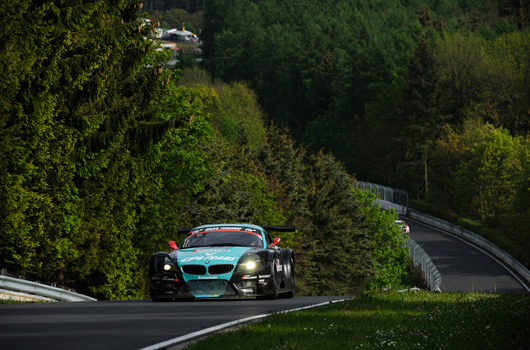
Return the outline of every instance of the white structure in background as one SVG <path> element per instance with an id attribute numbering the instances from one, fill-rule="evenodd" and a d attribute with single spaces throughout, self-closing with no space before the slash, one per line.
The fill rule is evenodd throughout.
<path id="1" fill-rule="evenodd" d="M 193 43 L 198 42 L 198 36 L 190 31 L 186 30 L 184 26 L 183 25 L 182 30 L 174 29 L 170 29 L 166 31 L 165 31 L 163 36 L 168 39 L 174 39 L 178 41 L 185 42 L 189 42 Z"/>

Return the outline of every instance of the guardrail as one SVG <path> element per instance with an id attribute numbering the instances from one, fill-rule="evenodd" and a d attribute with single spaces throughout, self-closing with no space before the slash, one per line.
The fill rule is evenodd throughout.
<path id="1" fill-rule="evenodd" d="M 68 290 L 48 285 L 17 278 L 6 276 L 6 271 L 2 268 L 0 278 L 0 288 L 2 289 L 25 293 L 39 296 L 59 301 L 97 301 L 97 299 L 81 294 Z"/>
<path id="2" fill-rule="evenodd" d="M 438 270 L 428 255 L 415 241 L 410 238 L 408 238 L 409 255 L 413 261 L 414 267 L 418 267 L 422 270 L 427 287 L 432 291 L 436 291 L 441 292 L 440 288 L 442 279 L 440 274 Z"/>
<path id="3" fill-rule="evenodd" d="M 403 215 L 450 233 L 467 241 L 483 249 L 497 258 L 516 272 L 524 279 L 526 284 L 530 285 L 530 271 L 516 259 L 493 243 L 473 232 L 448 222 L 431 216 L 412 209 L 408 208 L 408 194 L 403 191 L 371 183 L 357 181 L 356 187 L 358 188 L 377 192 L 379 197 L 376 201 L 381 208 L 385 210 L 392 209 Z"/>
<path id="4" fill-rule="evenodd" d="M 514 270 L 530 285 L 530 271 L 522 264 L 505 251 L 503 250 L 493 243 L 482 237 L 468 230 L 440 219 L 431 216 L 409 208 L 407 216 L 413 219 L 450 233 L 467 241 L 483 249 L 497 258 Z"/>

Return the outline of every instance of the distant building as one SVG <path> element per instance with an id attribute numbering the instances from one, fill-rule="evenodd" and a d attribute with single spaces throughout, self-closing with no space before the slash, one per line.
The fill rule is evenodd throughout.
<path id="1" fill-rule="evenodd" d="M 183 26 L 182 30 L 174 29 L 170 29 L 163 32 L 162 37 L 163 39 L 172 40 L 180 42 L 184 42 L 193 43 L 198 42 L 198 36 L 190 31 L 186 30 L 184 26 Z"/>

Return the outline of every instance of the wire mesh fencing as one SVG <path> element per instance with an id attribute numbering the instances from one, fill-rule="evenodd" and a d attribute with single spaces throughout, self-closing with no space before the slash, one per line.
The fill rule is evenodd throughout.
<path id="1" fill-rule="evenodd" d="M 378 195 L 378 198 L 385 201 L 398 204 L 408 208 L 408 193 L 405 191 L 389 187 L 367 182 L 356 181 L 356 187 L 360 189 L 367 190 L 371 192 L 375 191 Z"/>
<path id="2" fill-rule="evenodd" d="M 413 262 L 415 268 L 417 267 L 421 269 L 426 284 L 428 289 L 432 291 L 440 291 L 441 281 L 441 276 L 438 270 L 430 258 L 426 253 L 415 241 L 408 237 L 407 243 L 409 248 L 409 255 Z"/>

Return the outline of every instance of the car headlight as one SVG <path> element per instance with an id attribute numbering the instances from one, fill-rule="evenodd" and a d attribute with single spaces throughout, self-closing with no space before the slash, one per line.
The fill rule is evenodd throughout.
<path id="1" fill-rule="evenodd" d="M 248 272 L 250 272 L 258 270 L 262 264 L 259 256 L 255 254 L 244 255 L 240 260 L 239 267 L 239 269 Z"/>
<path id="2" fill-rule="evenodd" d="M 242 264 L 244 267 L 245 268 L 249 270 L 253 270 L 259 265 L 254 261 L 249 261 L 247 262 Z"/>
<path id="3" fill-rule="evenodd" d="M 164 260 L 164 264 L 162 266 L 163 270 L 166 271 L 176 271 L 177 269 L 175 265 L 171 259 L 167 258 Z"/>

